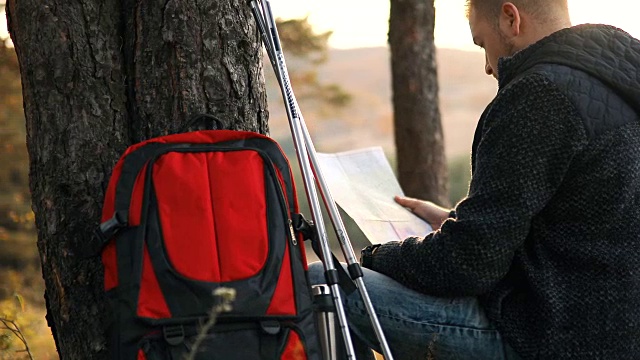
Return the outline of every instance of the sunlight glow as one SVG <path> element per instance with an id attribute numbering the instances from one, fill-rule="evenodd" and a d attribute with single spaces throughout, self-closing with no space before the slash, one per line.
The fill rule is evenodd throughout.
<path id="1" fill-rule="evenodd" d="M 307 17 L 317 32 L 334 31 L 329 43 L 332 47 L 339 48 L 386 46 L 387 40 L 389 9 L 389 0 L 271 0 L 274 15 L 283 19 Z M 608 0 L 604 3 L 600 0 L 568 0 L 573 25 L 585 23 L 604 23 L 619 27 L 636 37 L 640 37 L 640 21 L 637 20 L 638 6 L 635 1 L 625 0 Z M 472 43 L 465 14 L 465 0 L 435 0 L 436 14 L 435 42 L 438 47 L 456 48 L 468 50 L 476 49 Z M 6 20 L 0 20 L 0 38 L 7 37 Z M 0 11 L 0 15 L 4 19 L 5 13 Z"/>
<path id="2" fill-rule="evenodd" d="M 322 1 L 302 0 L 271 0 L 275 16 L 283 18 L 297 18 L 307 16 L 318 31 L 334 30 L 329 45 L 338 48 L 385 46 L 387 42 L 389 7 L 389 0 L 326 0 Z M 585 23 L 604 23 L 619 27 L 640 38 L 640 23 L 637 19 L 637 5 L 631 0 L 609 0 L 605 2 L 598 0 L 569 0 L 570 14 L 574 25 Z M 469 33 L 467 20 L 465 16 L 465 0 L 435 0 L 436 14 L 436 45 L 440 47 L 474 49 Z"/>

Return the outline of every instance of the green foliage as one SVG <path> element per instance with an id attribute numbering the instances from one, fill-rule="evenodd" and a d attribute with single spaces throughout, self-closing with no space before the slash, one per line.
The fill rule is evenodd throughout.
<path id="1" fill-rule="evenodd" d="M 28 359 L 24 350 L 26 341 L 34 358 L 39 359 L 58 359 L 51 333 L 44 319 L 45 313 L 44 294 L 44 285 L 41 273 L 37 249 L 34 236 L 24 231 L 18 232 L 9 232 L 9 240 L 0 240 L 1 250 L 0 257 L 0 318 L 12 322 L 15 326 L 19 326 L 21 337 L 16 334 L 15 327 L 10 324 L 0 323 L 0 359 Z"/>
<path id="2" fill-rule="evenodd" d="M 306 59 L 311 61 L 316 64 L 320 64 L 326 61 L 328 53 L 327 43 L 332 33 L 331 31 L 318 34 L 315 33 L 307 17 L 301 19 L 277 20 L 278 31 L 285 50 L 292 55 L 302 59 Z"/>
<path id="3" fill-rule="evenodd" d="M 0 100 L 2 104 L 0 108 L 0 140 L 3 144 L 8 140 L 16 141 L 16 136 L 24 136 L 26 132 L 24 128 L 24 121 L 22 105 L 21 86 L 20 71 L 18 61 L 14 49 L 7 46 L 5 39 L 0 39 L 0 78 L 1 85 L 0 89 Z"/>
<path id="4" fill-rule="evenodd" d="M 466 196 L 468 192 L 468 188 L 471 176 L 470 159 L 469 155 L 462 155 L 449 160 L 449 170 L 450 192 L 449 197 L 452 204 L 456 204 Z"/>
<path id="5" fill-rule="evenodd" d="M 470 156 L 465 154 L 466 155 L 459 155 L 450 159 L 448 163 L 449 177 L 449 201 L 454 205 L 467 196 L 469 183 L 471 178 Z M 395 172 L 397 172 L 397 158 L 388 156 L 391 165 Z"/>
<path id="6" fill-rule="evenodd" d="M 33 214 L 30 208 L 30 196 L 28 186 L 28 157 L 25 140 L 26 136 L 25 122 L 23 113 L 20 76 L 18 61 L 13 48 L 8 47 L 4 41 L 0 41 L 0 83 L 4 85 L 0 87 L 0 241 L 6 237 L 6 230 L 33 230 Z"/>
<path id="7" fill-rule="evenodd" d="M 0 317 L 0 331 L 5 331 L 8 333 L 0 334 L 0 350 L 6 353 L 12 353 L 8 358 L 27 358 L 33 360 L 33 358 L 26 339 L 17 323 L 13 320 L 4 317 Z M 13 338 L 17 339 L 21 343 L 21 347 L 15 347 Z M 20 354 L 21 352 L 25 356 L 11 356 Z M 3 358 L 7 358 L 4 355 Z"/>
<path id="8" fill-rule="evenodd" d="M 277 20 L 278 31 L 287 60 L 289 73 L 293 87 L 300 102 L 304 102 L 305 110 L 316 111 L 324 115 L 343 108 L 351 102 L 351 95 L 343 90 L 339 85 L 323 83 L 318 77 L 317 70 L 328 58 L 328 40 L 333 32 L 315 33 L 307 18 L 300 19 Z M 275 80 L 272 74 L 268 74 L 268 84 L 276 84 Z"/>
<path id="9" fill-rule="evenodd" d="M 26 134 L 19 64 L 14 49 L 8 46 L 8 40 L 0 38 L 0 107 L 0 250 L 0 312 L 0 359 L 29 359 L 32 351 L 24 351 L 27 339 L 36 359 L 56 359 L 57 356 L 51 335 L 44 320 L 44 285 L 40 268 L 40 262 L 36 245 L 36 234 L 28 184 L 29 161 L 26 145 Z M 0 0 L 0 13 L 5 3 Z"/>

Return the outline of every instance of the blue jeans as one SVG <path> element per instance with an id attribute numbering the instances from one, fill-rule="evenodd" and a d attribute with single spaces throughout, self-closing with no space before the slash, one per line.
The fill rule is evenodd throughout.
<path id="1" fill-rule="evenodd" d="M 472 297 L 454 298 L 440 298 L 426 295 L 409 289 L 385 275 L 363 268 L 365 286 L 377 315 L 393 356 L 397 360 L 411 359 L 462 360 L 470 359 L 497 360 L 520 359 L 513 350 L 505 343 L 496 329 L 492 326 L 479 305 L 477 299 Z M 357 359 L 372 359 L 370 348 L 382 353 L 359 293 L 358 290 L 348 296 L 343 296 L 343 300 Z M 312 284 L 325 284 L 324 268 L 320 261 L 309 265 L 309 274 Z"/>

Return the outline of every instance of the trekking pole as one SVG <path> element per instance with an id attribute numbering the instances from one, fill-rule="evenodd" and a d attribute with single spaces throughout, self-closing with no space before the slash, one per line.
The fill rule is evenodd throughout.
<path id="1" fill-rule="evenodd" d="M 262 2 L 262 11 L 258 8 L 256 0 L 251 0 L 250 5 L 257 22 L 262 22 L 264 25 L 258 25 L 260 31 L 264 31 L 263 35 L 265 46 L 272 46 L 271 51 L 267 49 L 268 55 L 275 55 L 275 59 L 271 59 L 278 77 L 283 96 L 286 101 L 286 110 L 292 134 L 294 145 L 303 176 L 305 191 L 311 208 L 312 216 L 320 242 L 326 281 L 330 288 L 346 350 L 347 359 L 355 359 L 353 345 L 346 321 L 346 315 L 338 286 L 338 278 L 337 271 L 332 259 L 319 201 L 315 186 L 306 146 L 302 143 L 304 136 L 301 129 L 295 96 L 292 91 L 276 28 L 273 24 L 270 5 L 267 1 Z"/>
<path id="2" fill-rule="evenodd" d="M 265 39 L 265 43 L 269 42 L 273 47 L 271 51 L 267 50 L 269 56 L 276 55 L 278 61 L 271 61 L 272 65 L 278 67 L 279 82 L 283 88 L 283 95 L 287 97 L 287 107 L 292 107 L 291 113 L 298 115 L 297 119 L 303 135 L 308 157 L 311 163 L 311 167 L 328 213 L 348 265 L 349 274 L 355 282 L 368 314 L 385 359 L 392 360 L 393 358 L 387 342 L 362 278 L 362 270 L 355 255 L 347 232 L 336 204 L 332 197 L 317 161 L 316 151 L 290 84 L 275 22 L 270 7 L 269 0 L 264 0 L 263 7 L 269 24 L 258 25 L 264 37 L 270 37 L 271 39 Z M 265 36 L 267 30 L 271 30 L 270 36 Z M 325 237 L 326 246 L 329 250 L 328 242 Z M 327 259 L 323 248 L 323 256 Z"/>

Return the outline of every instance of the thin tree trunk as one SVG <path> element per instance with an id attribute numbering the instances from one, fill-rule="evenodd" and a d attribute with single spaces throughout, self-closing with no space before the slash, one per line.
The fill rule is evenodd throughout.
<path id="1" fill-rule="evenodd" d="M 106 359 L 106 351 L 103 330 L 109 319 L 105 307 L 102 266 L 99 258 L 84 259 L 81 255 L 85 251 L 99 220 L 105 186 L 112 168 L 122 152 L 131 144 L 152 137 L 176 131 L 189 115 L 205 112 L 220 116 L 229 128 L 267 133 L 266 95 L 262 76 L 261 51 L 254 23 L 245 2 L 241 0 L 195 1 L 151 0 L 66 1 L 8 0 L 7 15 L 10 33 L 20 62 L 30 162 L 30 185 L 38 235 L 38 243 L 47 295 L 48 318 L 61 359 Z"/>
<path id="2" fill-rule="evenodd" d="M 435 12 L 434 1 L 414 0 L 391 0 L 391 7 L 389 27 L 389 41 L 391 52 L 394 122 L 399 182 L 405 193 L 410 196 L 432 201 L 444 205 L 448 205 L 448 180 L 442 127 L 438 99 L 438 88 L 434 38 Z"/>

